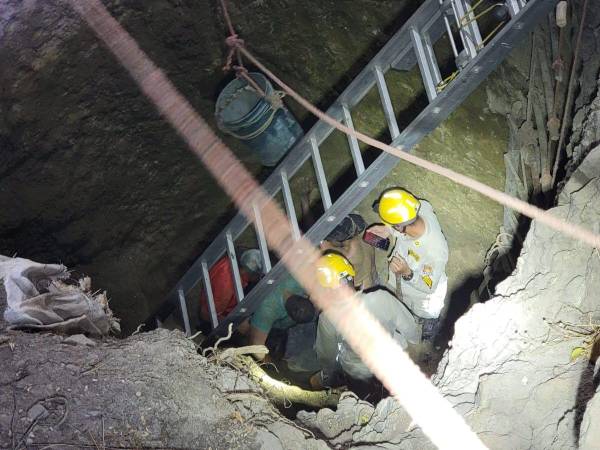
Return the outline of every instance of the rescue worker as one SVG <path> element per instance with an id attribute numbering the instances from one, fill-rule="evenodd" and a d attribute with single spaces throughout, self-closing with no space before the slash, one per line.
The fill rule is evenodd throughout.
<path id="1" fill-rule="evenodd" d="M 249 345 L 265 345 L 270 332 L 274 330 L 284 331 L 297 324 L 308 323 L 316 318 L 316 310 L 300 285 L 289 273 L 268 296 L 264 298 L 259 306 L 249 319 Z M 243 324 L 239 329 L 243 332 L 247 329 L 247 325 Z M 254 355 L 258 360 L 262 360 L 264 355 Z"/>
<path id="2" fill-rule="evenodd" d="M 363 241 L 362 234 L 368 226 L 361 215 L 352 213 L 343 219 L 326 238 L 320 245 L 322 251 L 333 250 L 345 256 L 350 262 L 354 268 L 356 273 L 355 280 L 356 286 L 361 290 L 369 289 L 377 284 L 378 280 L 375 262 L 375 249 L 370 245 Z"/>
<path id="3" fill-rule="evenodd" d="M 424 200 L 419 200 L 408 191 L 398 188 L 393 188 L 383 192 L 374 207 L 385 225 L 373 225 L 367 230 L 384 238 L 395 239 L 395 244 L 389 258 L 388 284 L 395 288 L 402 300 L 415 315 L 422 319 L 424 340 L 433 340 L 439 326 L 439 316 L 444 306 L 447 289 L 447 278 L 445 269 L 448 258 L 448 246 L 437 218 L 430 203 Z"/>
<path id="4" fill-rule="evenodd" d="M 332 387 L 339 384 L 340 372 L 355 380 L 367 381 L 372 377 L 372 373 L 337 331 L 333 325 L 322 313 L 319 317 L 315 348 L 322 370 L 311 377 L 310 383 L 313 388 Z M 418 344 L 420 335 L 419 328 L 413 316 L 407 308 L 385 289 L 378 289 L 367 293 L 363 292 L 357 292 L 356 296 L 365 307 L 380 323 L 383 327 L 399 344 L 402 348 L 406 349 L 409 343 Z M 330 252 L 323 255 L 317 262 L 317 279 L 322 286 L 333 290 L 345 286 L 355 289 L 354 281 L 355 271 L 351 263 L 343 256 L 337 253 Z"/>

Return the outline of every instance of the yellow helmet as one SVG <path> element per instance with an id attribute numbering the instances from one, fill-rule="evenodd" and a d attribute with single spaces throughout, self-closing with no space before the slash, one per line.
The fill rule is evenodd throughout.
<path id="1" fill-rule="evenodd" d="M 317 278 L 321 286 L 328 288 L 336 288 L 343 284 L 342 280 L 352 283 L 355 276 L 355 270 L 351 263 L 343 256 L 334 252 L 329 252 L 320 257 L 317 262 Z"/>
<path id="2" fill-rule="evenodd" d="M 419 200 L 407 191 L 398 188 L 394 188 L 383 192 L 378 203 L 378 212 L 382 220 L 389 225 L 396 225 L 405 226 L 411 224 L 416 220 L 420 205 Z"/>

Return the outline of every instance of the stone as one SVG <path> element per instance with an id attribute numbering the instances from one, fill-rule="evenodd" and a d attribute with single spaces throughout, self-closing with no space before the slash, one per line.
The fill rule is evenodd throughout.
<path id="1" fill-rule="evenodd" d="M 37 403 L 34 405 L 28 410 L 27 415 L 30 421 L 45 419 L 44 418 L 48 417 L 49 413 L 47 409 L 42 405 L 39 403 Z"/>
<path id="2" fill-rule="evenodd" d="M 62 341 L 64 344 L 73 345 L 82 345 L 90 347 L 96 347 L 97 343 L 94 341 L 86 337 L 85 335 L 81 334 L 75 334 L 77 335 L 73 335 L 66 338 Z"/>
<path id="3" fill-rule="evenodd" d="M 324 408 L 315 413 L 311 412 L 301 411 L 297 417 L 300 422 L 313 429 L 318 429 L 332 444 L 339 444 L 347 442 L 351 439 L 352 433 L 357 430 L 363 425 L 369 422 L 373 414 L 374 408 L 370 403 L 360 400 L 352 392 L 346 392 L 341 395 L 336 411 L 334 411 L 328 408 Z"/>

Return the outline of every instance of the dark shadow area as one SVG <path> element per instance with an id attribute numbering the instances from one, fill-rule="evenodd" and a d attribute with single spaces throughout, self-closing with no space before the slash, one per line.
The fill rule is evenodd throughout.
<path id="1" fill-rule="evenodd" d="M 453 338 L 454 330 L 454 326 L 457 320 L 465 314 L 472 305 L 471 298 L 472 293 L 480 284 L 483 277 L 480 275 L 472 275 L 464 280 L 457 288 L 447 294 L 447 307 L 441 323 L 439 332 L 435 338 L 434 345 L 441 347 L 443 351 L 449 342 Z"/>
<path id="2" fill-rule="evenodd" d="M 579 441 L 582 421 L 589 401 L 591 400 L 600 384 L 600 370 L 595 372 L 596 365 L 600 352 L 600 340 L 596 340 L 591 346 L 589 360 L 581 375 L 574 408 L 575 412 L 573 434 L 575 446 L 579 448 Z"/>
<path id="3" fill-rule="evenodd" d="M 524 240 L 530 228 L 531 223 L 531 219 L 525 216 L 520 216 L 516 232 L 512 240 L 512 244 L 509 249 L 493 244 L 488 252 L 486 259 L 488 264 L 484 271 L 484 275 L 480 285 L 474 289 L 472 294 L 473 298 L 472 303 L 481 302 L 485 302 L 495 295 L 495 289 L 498 284 L 503 281 L 512 273 L 516 266 L 516 262 L 522 251 Z M 532 203 L 537 204 L 534 200 Z"/>

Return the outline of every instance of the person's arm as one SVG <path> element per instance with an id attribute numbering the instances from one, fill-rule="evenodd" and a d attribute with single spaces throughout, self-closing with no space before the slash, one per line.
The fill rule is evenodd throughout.
<path id="1" fill-rule="evenodd" d="M 241 335 L 248 336 L 250 331 L 250 319 L 246 319 L 238 325 L 237 330 Z"/>
<path id="2" fill-rule="evenodd" d="M 266 342 L 268 335 L 269 334 L 255 327 L 251 326 L 250 328 L 249 339 L 249 345 L 264 345 Z"/>
<path id="3" fill-rule="evenodd" d="M 261 304 L 251 317 L 250 320 L 249 345 L 265 345 L 269 333 L 276 319 L 273 313 L 272 296 L 265 298 Z M 261 361 L 264 359 L 264 355 L 254 354 L 255 359 Z"/>

